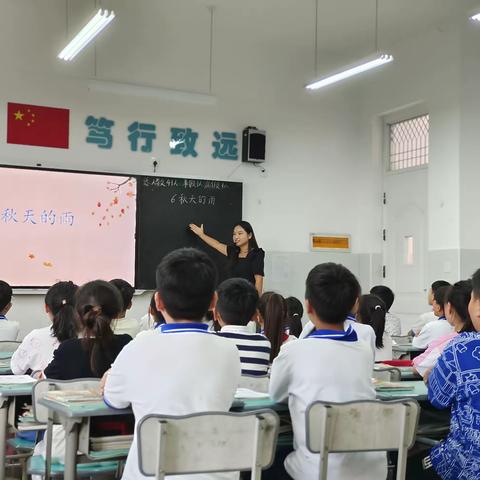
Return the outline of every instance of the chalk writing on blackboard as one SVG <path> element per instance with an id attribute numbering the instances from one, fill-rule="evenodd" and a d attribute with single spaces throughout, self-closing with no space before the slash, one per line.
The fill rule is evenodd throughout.
<path id="1" fill-rule="evenodd" d="M 216 196 L 196 195 L 187 195 L 183 194 L 173 194 L 170 199 L 170 204 L 177 204 L 181 206 L 188 205 L 215 206 L 216 201 Z"/>
<path id="2" fill-rule="evenodd" d="M 218 181 L 196 180 L 168 178 L 156 177 L 143 177 L 143 187 L 150 187 L 154 189 L 159 188 L 180 188 L 188 190 L 226 190 L 230 188 L 227 183 Z"/>

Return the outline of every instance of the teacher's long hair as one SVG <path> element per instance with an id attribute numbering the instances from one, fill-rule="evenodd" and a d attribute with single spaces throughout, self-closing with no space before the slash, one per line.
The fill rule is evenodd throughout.
<path id="1" fill-rule="evenodd" d="M 255 249 L 259 248 L 253 229 L 250 223 L 246 221 L 240 221 L 234 224 L 233 229 L 237 226 L 239 226 L 246 231 L 247 235 L 252 235 L 248 242 L 248 250 L 249 252 Z M 229 261 L 229 269 L 232 269 L 238 261 L 238 256 L 240 252 L 240 248 L 235 246 L 234 247 L 234 254 L 230 256 Z"/>

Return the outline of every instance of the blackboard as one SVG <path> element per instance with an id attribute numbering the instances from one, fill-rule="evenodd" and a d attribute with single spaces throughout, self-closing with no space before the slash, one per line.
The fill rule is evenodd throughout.
<path id="1" fill-rule="evenodd" d="M 220 280 L 225 277 L 226 258 L 204 243 L 188 229 L 189 223 L 204 224 L 205 232 L 223 243 L 231 243 L 234 224 L 242 219 L 242 184 L 237 182 L 227 182 L 198 179 L 187 179 L 167 177 L 145 176 L 138 177 L 137 193 L 136 284 L 137 289 L 155 289 L 155 270 L 164 255 L 175 249 L 183 247 L 195 247 L 207 252 L 217 265 Z"/>

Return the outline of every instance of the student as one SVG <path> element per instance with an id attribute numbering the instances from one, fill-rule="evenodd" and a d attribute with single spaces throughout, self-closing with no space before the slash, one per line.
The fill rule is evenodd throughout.
<path id="1" fill-rule="evenodd" d="M 393 291 L 389 287 L 382 285 L 376 285 L 370 290 L 370 294 L 375 295 L 383 301 L 385 305 L 386 309 L 386 313 L 385 330 L 389 336 L 401 336 L 401 323 L 400 318 L 390 313 L 390 310 L 393 304 L 395 297 Z"/>
<path id="2" fill-rule="evenodd" d="M 302 322 L 303 312 L 303 306 L 301 302 L 295 297 L 291 296 L 286 299 L 287 311 L 287 315 L 288 333 L 293 336 L 297 338 L 300 336 L 303 328 Z"/>
<path id="3" fill-rule="evenodd" d="M 114 319 L 118 317 L 123 307 L 122 299 L 118 289 L 109 283 L 101 280 L 96 280 L 85 284 L 77 290 L 75 308 L 80 324 L 80 338 L 70 339 L 62 342 L 54 354 L 53 360 L 44 370 L 45 377 L 58 380 L 67 380 L 81 378 L 101 378 L 111 365 L 124 346 L 133 339 L 127 334 L 115 335 L 110 327 Z"/>
<path id="4" fill-rule="evenodd" d="M 77 337 L 77 324 L 75 316 L 74 305 L 75 294 L 78 288 L 72 281 L 66 281 L 57 283 L 50 287 L 45 297 L 45 310 L 52 325 L 31 331 L 24 339 L 11 358 L 11 369 L 13 374 L 17 375 L 44 370 L 52 360 L 54 352 L 63 341 Z"/>
<path id="5" fill-rule="evenodd" d="M 243 278 L 254 284 L 259 295 L 263 294 L 264 272 L 264 261 L 265 253 L 263 249 L 259 248 L 253 229 L 250 223 L 245 221 L 241 221 L 234 225 L 233 232 L 233 245 L 228 245 L 220 242 L 214 238 L 205 234 L 203 224 L 199 226 L 192 224 L 189 225 L 190 230 L 208 245 L 229 258 L 227 272 L 228 278 Z"/>
<path id="6" fill-rule="evenodd" d="M 358 322 L 356 322 L 356 313 L 358 310 L 358 298 L 351 312 L 349 312 L 345 320 L 344 327 L 345 330 L 350 326 L 355 330 L 359 338 L 359 340 L 364 341 L 369 345 L 372 351 L 373 355 L 375 355 L 376 346 L 375 348 L 376 340 L 375 333 L 370 325 L 366 325 Z M 309 320 L 305 325 L 300 335 L 300 339 L 306 338 L 315 328 L 313 323 Z"/>
<path id="7" fill-rule="evenodd" d="M 207 324 L 201 322 L 207 311 L 214 307 L 216 278 L 216 269 L 211 259 L 203 252 L 193 249 L 179 249 L 165 256 L 157 268 L 156 277 L 157 285 L 156 306 L 167 322 L 157 329 L 159 335 L 142 335 L 129 344 L 120 354 L 106 377 L 104 395 L 105 402 L 115 408 L 125 408 L 131 405 L 137 422 L 147 414 L 182 415 L 208 411 L 229 411 L 240 379 L 240 363 L 238 350 L 233 343 L 207 331 Z M 134 480 L 147 478 L 139 472 L 136 430 L 135 436 L 127 458 L 123 479 Z M 181 476 L 182 480 L 205 478 L 236 478 L 238 475 L 221 474 L 204 476 Z"/>
<path id="8" fill-rule="evenodd" d="M 121 295 L 123 307 L 119 315 L 112 324 L 112 328 L 115 334 L 119 335 L 124 334 L 128 334 L 133 340 L 141 329 L 141 325 L 137 320 L 130 318 L 126 318 L 126 313 L 132 306 L 132 301 L 135 290 L 133 286 L 123 279 L 114 279 L 109 282 L 118 289 Z"/>
<path id="9" fill-rule="evenodd" d="M 412 346 L 425 349 L 429 346 L 431 342 L 452 332 L 453 328 L 446 319 L 444 309 L 445 300 L 449 287 L 445 286 L 437 288 L 434 292 L 432 307 L 435 315 L 439 319 L 428 323 L 423 327 L 418 335 L 413 338 L 412 342 Z"/>
<path id="10" fill-rule="evenodd" d="M 443 352 L 428 378 L 428 397 L 431 404 L 435 407 L 440 409 L 451 408 L 451 421 L 450 432 L 447 437 L 430 451 L 430 455 L 423 459 L 422 464 L 425 470 L 425 474 L 431 474 L 427 478 L 441 478 L 445 480 L 468 479 L 479 479 L 480 451 L 480 379 L 478 375 L 480 356 L 480 337 L 477 332 L 480 331 L 480 270 L 476 270 L 472 278 L 472 291 L 468 311 L 476 332 L 463 332 L 456 336 L 448 345 Z M 436 472 L 439 477 L 435 477 L 432 473 Z"/>
<path id="11" fill-rule="evenodd" d="M 263 334 L 251 333 L 247 323 L 257 314 L 258 294 L 254 286 L 245 279 L 234 278 L 223 281 L 217 289 L 217 301 L 214 313 L 215 319 L 221 327 L 218 335 L 231 340 L 238 347 L 242 371 L 242 375 L 251 375 L 262 376 L 268 373 L 271 349 L 270 341 Z"/>
<path id="12" fill-rule="evenodd" d="M 12 306 L 12 289 L 9 284 L 4 281 L 0 281 L 0 341 L 15 341 L 17 338 L 19 330 L 19 326 L 18 322 L 14 321 L 7 320 L 6 314 L 8 313 Z"/>
<path id="13" fill-rule="evenodd" d="M 359 303 L 359 307 L 356 318 L 358 322 L 371 326 L 375 333 L 375 361 L 378 362 L 388 360 L 392 360 L 393 356 L 392 347 L 392 340 L 389 334 L 385 331 L 386 319 L 386 307 L 383 301 L 375 295 L 361 295 Z"/>
<path id="14" fill-rule="evenodd" d="M 445 298 L 445 304 L 444 309 L 446 318 L 449 324 L 453 326 L 454 331 L 431 342 L 426 351 L 413 359 L 413 365 L 415 370 L 423 377 L 432 368 L 433 368 L 442 352 L 452 339 L 460 333 L 474 331 L 474 329 L 468 313 L 468 305 L 470 300 L 472 288 L 471 282 L 457 282 L 454 286 L 448 287 L 448 291 Z"/>
<path id="15" fill-rule="evenodd" d="M 416 323 L 412 326 L 411 333 L 414 335 L 418 335 L 423 327 L 428 323 L 432 321 L 437 320 L 437 318 L 431 309 L 430 311 L 420 315 Z M 427 295 L 428 303 L 431 307 L 433 304 L 433 297 L 436 290 L 441 287 L 447 287 L 451 285 L 449 282 L 443 280 L 439 280 L 432 283 Z"/>
<path id="16" fill-rule="evenodd" d="M 155 303 L 155 294 L 152 294 L 147 314 L 144 315 L 139 322 L 140 326 L 140 333 L 146 331 L 150 331 L 160 324 L 165 323 L 165 321 L 161 313 L 157 309 Z"/>
<path id="17" fill-rule="evenodd" d="M 371 383 L 373 354 L 368 344 L 358 340 L 358 335 L 350 325 L 344 330 L 345 318 L 352 309 L 360 293 L 360 286 L 354 275 L 342 265 L 327 263 L 315 266 L 307 276 L 305 300 L 307 314 L 316 328 L 307 338 L 286 344 L 272 364 L 269 394 L 276 403 L 288 401 L 294 435 L 294 451 L 285 459 L 285 469 L 293 479 L 311 480 L 319 478 L 319 455 L 310 453 L 306 446 L 305 417 L 306 408 L 314 401 L 343 402 L 375 399 L 375 392 Z M 328 478 L 339 480 L 385 480 L 387 473 L 386 453 L 370 452 L 363 453 L 329 454 Z"/>
<path id="18" fill-rule="evenodd" d="M 258 319 L 262 333 L 267 337 L 271 344 L 270 363 L 277 356 L 283 344 L 296 338 L 287 334 L 287 306 L 284 298 L 279 294 L 272 292 L 265 292 L 261 297 L 258 304 Z"/>

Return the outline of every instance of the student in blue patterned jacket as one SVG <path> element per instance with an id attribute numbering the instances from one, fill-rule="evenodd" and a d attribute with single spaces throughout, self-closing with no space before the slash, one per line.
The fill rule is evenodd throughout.
<path id="1" fill-rule="evenodd" d="M 480 331 L 480 269 L 475 272 L 472 278 L 472 284 L 473 288 L 469 305 L 469 313 L 476 332 L 471 332 L 462 333 L 455 337 L 444 350 L 436 365 L 431 372 L 428 378 L 428 394 L 430 402 L 437 408 L 451 408 L 451 421 L 450 432 L 444 440 L 430 451 L 430 455 L 422 460 L 425 478 L 441 478 L 445 480 L 463 479 L 468 480 L 480 479 L 480 336 L 477 332 Z"/>

